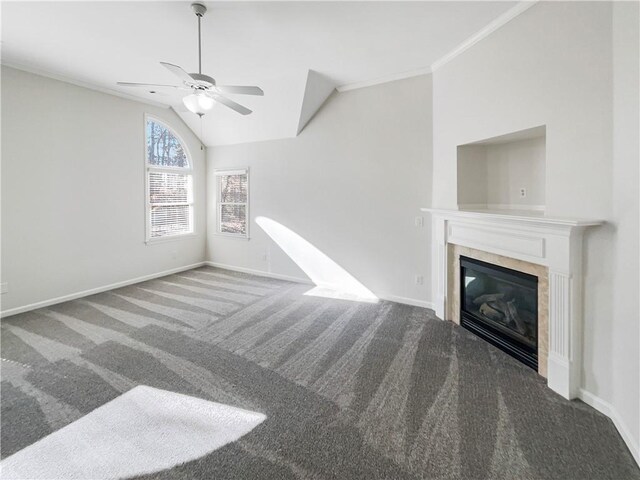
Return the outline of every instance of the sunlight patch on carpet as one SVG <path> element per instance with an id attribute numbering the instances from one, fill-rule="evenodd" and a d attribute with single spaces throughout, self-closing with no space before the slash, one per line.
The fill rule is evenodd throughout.
<path id="1" fill-rule="evenodd" d="M 200 458 L 248 433 L 267 418 L 264 414 L 145 386 L 138 386 L 100 407 L 74 422 L 47 436 L 0 462 L 0 478 L 5 479 L 36 479 L 40 478 L 73 479 L 89 479 L 124 478 L 163 470 Z"/>

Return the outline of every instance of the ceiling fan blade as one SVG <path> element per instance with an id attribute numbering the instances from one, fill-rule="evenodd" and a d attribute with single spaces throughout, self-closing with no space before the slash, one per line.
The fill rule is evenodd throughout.
<path id="1" fill-rule="evenodd" d="M 163 66 L 173 73 L 181 79 L 186 82 L 192 83 L 196 80 L 190 76 L 185 70 L 178 66 L 165 62 L 160 62 Z"/>
<path id="2" fill-rule="evenodd" d="M 247 115 L 253 112 L 249 109 L 223 96 L 219 95 L 213 95 L 212 98 L 218 102 L 239 113 L 243 115 Z"/>
<path id="3" fill-rule="evenodd" d="M 143 88 L 152 87 L 158 87 L 179 88 L 184 88 L 181 86 L 172 85 L 156 84 L 147 84 L 143 83 L 127 82 L 117 82 L 117 85 L 121 86 L 132 87 L 139 87 Z"/>
<path id="4" fill-rule="evenodd" d="M 252 95 L 263 96 L 264 94 L 263 90 L 256 86 L 215 86 L 220 92 L 228 94 L 235 94 Z"/>

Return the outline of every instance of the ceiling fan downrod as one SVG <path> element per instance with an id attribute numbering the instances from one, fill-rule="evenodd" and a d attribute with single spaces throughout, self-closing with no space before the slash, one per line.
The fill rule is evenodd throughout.
<path id="1" fill-rule="evenodd" d="M 202 73 L 201 62 L 201 20 L 207 10 L 205 5 L 198 3 L 192 3 L 191 7 L 197 17 L 198 23 L 198 72 L 201 76 Z"/>

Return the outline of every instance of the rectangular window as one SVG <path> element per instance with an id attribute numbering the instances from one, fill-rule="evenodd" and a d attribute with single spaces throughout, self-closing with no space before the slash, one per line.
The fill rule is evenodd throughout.
<path id="1" fill-rule="evenodd" d="M 150 220 L 150 239 L 192 233 L 193 217 L 192 175 L 158 170 L 150 167 L 148 173 Z"/>
<path id="2" fill-rule="evenodd" d="M 216 202 L 217 200 L 217 233 L 227 235 L 248 238 L 248 230 L 249 188 L 249 174 L 248 169 L 240 169 L 238 170 L 220 170 L 215 172 L 217 183 Z"/>

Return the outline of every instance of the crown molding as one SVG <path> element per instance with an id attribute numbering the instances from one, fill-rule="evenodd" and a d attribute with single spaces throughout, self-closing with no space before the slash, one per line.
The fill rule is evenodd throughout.
<path id="1" fill-rule="evenodd" d="M 431 71 L 434 72 L 441 67 L 492 33 L 536 4 L 539 0 L 529 0 L 520 2 L 495 19 L 483 28 L 467 39 L 442 57 L 431 64 Z"/>
<path id="2" fill-rule="evenodd" d="M 348 91 L 386 83 L 398 80 L 429 74 L 432 72 L 430 66 L 417 69 L 411 70 L 399 73 L 376 78 L 376 79 L 369 80 L 347 84 L 337 87 L 336 90 L 341 93 Z"/>
<path id="3" fill-rule="evenodd" d="M 154 106 L 160 108 L 170 108 L 170 105 L 130 95 L 92 83 L 74 79 L 57 73 L 46 70 L 25 65 L 15 62 L 2 59 L 0 62 L 1 65 L 52 79 L 103 93 L 119 97 L 124 99 Z"/>
<path id="4" fill-rule="evenodd" d="M 335 89 L 340 93 L 361 88 L 382 84 L 394 81 L 413 77 L 432 73 L 492 33 L 536 4 L 540 0 L 528 0 L 526 1 L 521 1 L 501 15 L 439 59 L 432 63 L 430 67 L 425 67 L 396 74 L 392 74 L 374 79 L 342 85 Z"/>

